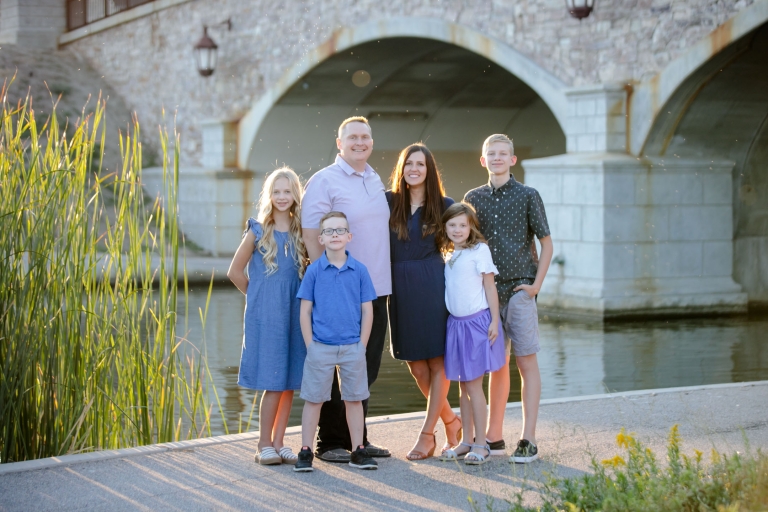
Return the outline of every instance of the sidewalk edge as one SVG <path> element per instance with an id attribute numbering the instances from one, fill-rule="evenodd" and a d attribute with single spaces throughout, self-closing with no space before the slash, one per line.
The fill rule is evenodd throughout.
<path id="1" fill-rule="evenodd" d="M 146 455 L 151 455 L 176 450 L 189 450 L 214 445 L 245 441 L 258 440 L 259 432 L 242 433 L 129 448 L 60 456 L 13 463 L 0 464 L 0 475 L 51 468 L 64 467 L 77 464 Z M 616 398 L 621 398 L 669 393 L 744 387 L 768 386 L 768 380 L 758 381 L 655 389 L 631 391 L 541 400 L 541 405 L 547 405 Z M 414 412 L 368 418 L 367 425 L 405 421 L 424 418 L 424 411 Z M 300 425 L 286 429 L 286 435 L 300 434 L 301 429 Z M 521 406 L 520 402 L 507 403 L 506 409 L 513 409 Z"/>

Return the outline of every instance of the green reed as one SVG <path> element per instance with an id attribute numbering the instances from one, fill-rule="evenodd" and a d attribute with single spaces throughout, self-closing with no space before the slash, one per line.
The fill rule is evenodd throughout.
<path id="1" fill-rule="evenodd" d="M 209 410 L 204 395 L 205 377 L 199 354 L 177 334 L 179 279 L 183 280 L 186 295 L 186 271 L 179 268 L 181 240 L 177 223 L 179 141 L 161 130 L 164 194 L 154 201 L 146 200 L 141 185 L 141 140 L 137 121 L 120 137 L 121 169 L 107 175 L 100 172 L 105 143 L 104 106 L 100 99 L 93 113 L 86 115 L 73 127 L 60 127 L 55 109 L 43 124 L 35 118 L 30 99 L 11 106 L 4 88 L 0 134 L 0 388 L 0 462 L 10 462 L 92 450 L 111 449 L 210 435 Z"/>

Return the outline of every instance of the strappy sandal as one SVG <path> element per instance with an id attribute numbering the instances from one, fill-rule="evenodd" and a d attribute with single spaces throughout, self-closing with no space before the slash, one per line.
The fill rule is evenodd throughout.
<path id="1" fill-rule="evenodd" d="M 474 444 L 471 448 L 481 448 L 487 451 L 487 455 L 482 455 L 476 452 L 471 451 L 467 453 L 464 459 L 464 463 L 467 465 L 481 465 L 486 463 L 490 457 L 491 451 L 489 445 L 484 445 Z"/>
<path id="2" fill-rule="evenodd" d="M 262 465 L 276 465 L 282 463 L 282 457 L 275 451 L 273 447 L 265 447 L 258 452 L 255 457 L 255 461 Z"/>
<path id="3" fill-rule="evenodd" d="M 421 452 L 416 450 L 409 451 L 406 455 L 406 459 L 411 461 L 415 461 L 424 460 L 433 456 L 436 448 L 436 439 L 434 433 L 424 432 L 420 432 L 420 436 L 422 435 L 427 436 L 431 436 L 433 440 L 433 447 L 426 453 Z"/>
<path id="4" fill-rule="evenodd" d="M 454 419 L 448 423 L 444 423 L 444 427 L 446 428 L 454 423 L 458 420 L 460 423 L 460 427 L 456 435 L 458 442 L 461 442 L 463 438 L 463 428 L 461 425 L 461 418 L 459 415 L 455 415 Z M 441 449 L 441 453 L 444 453 L 452 447 L 452 446 L 447 440 Z"/>
<path id="5" fill-rule="evenodd" d="M 284 447 L 280 449 L 278 453 L 281 458 L 281 462 L 285 464 L 295 464 L 298 460 L 298 455 L 292 452 L 292 450 L 288 447 L 284 446 Z"/>
<path id="6" fill-rule="evenodd" d="M 462 442 L 455 447 L 454 447 L 443 452 L 439 458 L 440 461 L 452 461 L 459 460 L 465 457 L 472 450 L 472 445 Z M 457 453 L 457 449 L 462 446 L 466 446 L 469 450 L 467 452 Z"/>

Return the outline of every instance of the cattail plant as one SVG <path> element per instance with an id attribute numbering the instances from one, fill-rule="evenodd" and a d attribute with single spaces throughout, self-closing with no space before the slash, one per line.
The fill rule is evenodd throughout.
<path id="1" fill-rule="evenodd" d="M 186 283 L 185 271 L 179 265 L 182 241 L 177 224 L 178 137 L 170 147 L 168 132 L 161 130 L 164 193 L 160 199 L 146 199 L 141 186 L 141 146 L 138 122 L 120 135 L 121 168 L 111 173 L 101 172 L 105 133 L 103 118 L 105 106 L 100 97 L 93 112 L 82 116 L 73 126 L 60 126 L 54 109 L 44 122 L 36 119 L 30 97 L 14 105 L 7 103 L 7 89 L 2 90 L 2 124 L 0 128 L 0 410 L 0 461 L 4 463 L 92 450 L 113 449 L 210 435 L 209 409 L 206 404 L 204 368 L 199 355 L 177 332 L 179 280 Z"/>

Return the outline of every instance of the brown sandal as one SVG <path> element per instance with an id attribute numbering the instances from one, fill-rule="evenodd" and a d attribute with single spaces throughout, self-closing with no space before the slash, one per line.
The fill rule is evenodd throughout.
<path id="1" fill-rule="evenodd" d="M 412 450 L 407 453 L 406 458 L 407 460 L 414 461 L 424 460 L 433 456 L 436 448 L 436 439 L 434 433 L 424 432 L 420 432 L 420 435 L 432 436 L 433 442 L 433 446 L 426 454 L 422 452 L 416 450 Z"/>
<path id="2" fill-rule="evenodd" d="M 461 425 L 457 432 L 457 445 L 462 441 L 463 437 L 463 427 Z M 461 418 L 457 413 L 453 420 L 447 423 L 444 423 L 444 427 L 448 427 L 448 425 L 452 425 L 454 423 L 458 420 L 461 424 Z M 443 453 L 452 447 L 452 446 L 447 440 L 441 451 Z"/>

